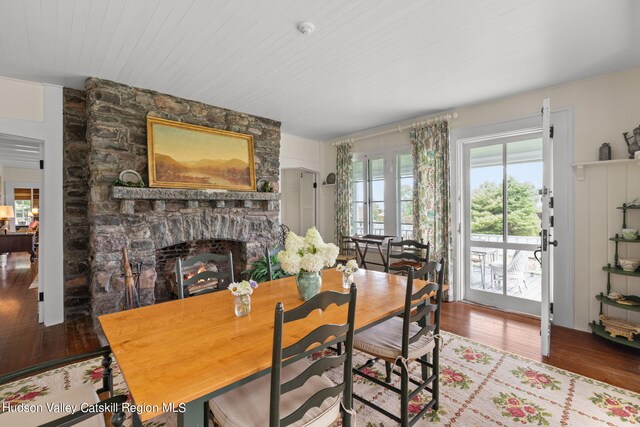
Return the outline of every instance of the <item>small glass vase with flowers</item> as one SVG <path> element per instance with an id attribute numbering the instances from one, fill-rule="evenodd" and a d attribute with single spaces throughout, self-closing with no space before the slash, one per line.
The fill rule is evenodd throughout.
<path id="1" fill-rule="evenodd" d="M 348 289 L 353 282 L 353 274 L 358 270 L 358 266 L 356 260 L 350 260 L 345 264 L 339 264 L 336 266 L 336 270 L 342 273 L 342 284 L 343 288 Z"/>
<path id="2" fill-rule="evenodd" d="M 253 280 L 248 281 L 244 280 L 245 281 L 231 283 L 228 288 L 234 297 L 234 309 L 236 316 L 240 317 L 248 315 L 251 311 L 251 295 L 254 289 L 258 287 L 258 283 Z"/>

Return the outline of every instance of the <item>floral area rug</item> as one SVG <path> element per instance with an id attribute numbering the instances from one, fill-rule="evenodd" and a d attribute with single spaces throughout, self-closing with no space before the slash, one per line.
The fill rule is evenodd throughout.
<path id="1" fill-rule="evenodd" d="M 428 413 L 415 425 L 460 426 L 508 426 L 537 425 L 590 427 L 595 426 L 617 426 L 640 425 L 640 395 L 557 368 L 507 353 L 449 333 L 443 333 L 443 349 L 441 354 L 440 407 L 438 411 Z M 101 372 L 100 359 L 94 359 L 0 386 L 0 408 L 6 403 L 15 404 L 34 401 L 40 396 L 51 394 L 75 384 L 91 382 L 99 388 L 101 384 Z M 394 413 L 399 412 L 399 400 L 394 394 L 356 376 L 354 380 L 355 392 Z M 356 401 L 357 425 L 371 427 L 394 426 L 396 423 Z M 164 414 L 146 423 L 146 427 L 172 426 L 176 424 L 176 414 Z M 127 393 L 126 385 L 116 363 L 114 363 L 114 386 L 117 393 Z M 417 414 L 423 402 L 429 401 L 428 393 L 423 393 L 410 403 L 410 411 Z M 369 373 L 384 379 L 384 364 L 377 364 L 369 369 Z M 359 366 L 365 363 L 369 357 L 357 352 L 353 362 Z M 420 364 L 412 363 L 412 375 L 419 379 Z M 332 370 L 327 375 L 341 381 L 341 370 Z M 315 353 L 312 358 L 322 357 L 322 353 Z M 399 386 L 397 376 L 393 376 L 394 383 Z"/>

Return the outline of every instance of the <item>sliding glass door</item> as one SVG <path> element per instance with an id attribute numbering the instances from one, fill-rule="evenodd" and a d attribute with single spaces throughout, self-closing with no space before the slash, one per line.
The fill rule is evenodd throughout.
<path id="1" fill-rule="evenodd" d="M 465 251 L 465 299 L 484 304 L 531 314 L 540 315 L 541 287 L 541 269 L 535 255 L 540 242 L 542 204 L 538 191 L 542 186 L 543 157 L 541 132 L 527 134 L 466 144 L 464 150 L 464 184 Z"/>

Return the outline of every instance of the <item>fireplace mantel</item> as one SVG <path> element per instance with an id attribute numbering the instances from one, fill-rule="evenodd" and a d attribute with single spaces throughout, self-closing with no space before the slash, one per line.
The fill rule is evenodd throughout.
<path id="1" fill-rule="evenodd" d="M 136 201 L 152 201 L 154 210 L 158 211 L 165 210 L 165 202 L 178 201 L 186 201 L 186 208 L 196 208 L 203 202 L 210 201 L 213 207 L 220 208 L 237 206 L 240 201 L 240 207 L 249 208 L 260 206 L 266 211 L 275 211 L 279 210 L 280 193 L 223 191 L 188 189 L 148 188 L 125 187 L 113 186 L 111 193 L 113 198 L 120 201 L 120 214 L 134 214 Z"/>
<path id="2" fill-rule="evenodd" d="M 114 199 L 131 200 L 257 200 L 276 201 L 281 199 L 280 193 L 252 192 L 226 191 L 186 189 L 150 188 L 142 188 L 114 186 L 112 189 L 112 195 Z"/>

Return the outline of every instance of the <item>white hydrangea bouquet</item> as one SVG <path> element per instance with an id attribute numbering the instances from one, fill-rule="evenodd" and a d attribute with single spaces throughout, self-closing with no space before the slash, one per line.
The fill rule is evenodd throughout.
<path id="1" fill-rule="evenodd" d="M 289 274 L 297 274 L 301 272 L 319 272 L 325 267 L 330 267 L 334 265 L 340 249 L 335 245 L 331 243 L 325 243 L 316 228 L 312 226 L 306 233 L 304 237 L 299 236 L 292 232 L 288 233 L 286 238 L 284 251 L 279 252 L 278 258 L 284 271 Z"/>
<path id="2" fill-rule="evenodd" d="M 331 243 L 325 243 L 315 227 L 308 229 L 304 237 L 299 236 L 292 232 L 288 233 L 286 238 L 284 251 L 279 252 L 278 257 L 283 270 L 289 274 L 296 275 L 296 282 L 300 298 L 305 301 L 309 299 L 320 292 L 322 282 L 322 278 L 319 272 L 325 267 L 330 267 L 334 265 L 340 249 L 335 245 Z"/>
<path id="3" fill-rule="evenodd" d="M 348 289 L 353 281 L 353 274 L 358 271 L 358 266 L 356 260 L 352 259 L 345 264 L 338 264 L 335 269 L 343 274 L 343 287 Z"/>

